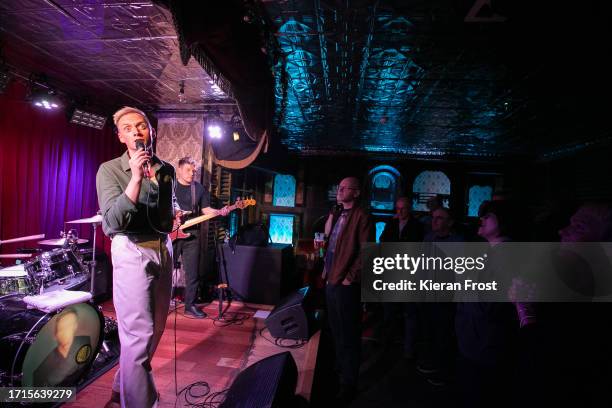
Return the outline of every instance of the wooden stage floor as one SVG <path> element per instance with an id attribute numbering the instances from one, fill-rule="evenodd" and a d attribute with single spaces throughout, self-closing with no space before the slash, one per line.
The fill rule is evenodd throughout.
<path id="1" fill-rule="evenodd" d="M 257 310 L 269 311 L 273 306 L 245 304 L 234 301 L 226 313 L 230 314 L 237 313 L 248 318 L 237 324 L 226 325 L 222 322 L 211 320 L 218 316 L 218 303 L 214 302 L 203 308 L 210 317 L 205 319 L 195 319 L 184 317 L 182 305 L 176 314 L 176 359 L 175 354 L 175 312 L 170 313 L 167 320 L 165 331 L 152 362 L 153 372 L 157 388 L 160 393 L 160 402 L 157 406 L 165 408 L 174 407 L 176 398 L 175 391 L 174 372 L 176 364 L 177 389 L 179 390 L 195 382 L 204 381 L 208 383 L 213 393 L 227 389 L 241 370 L 266 357 L 290 350 L 298 368 L 298 382 L 296 393 L 310 401 L 312 386 L 319 343 L 320 332 L 315 333 L 302 348 L 282 348 L 266 340 L 273 340 L 268 331 L 264 330 L 265 339 L 259 334 L 264 325 L 264 320 L 253 316 Z M 92 408 L 103 407 L 110 397 L 113 377 L 119 365 L 117 365 L 78 393 L 76 401 L 63 405 L 72 408 Z M 111 301 L 103 304 L 104 315 L 115 317 Z M 283 344 L 290 345 L 296 342 L 292 340 L 284 340 Z M 176 406 L 182 406 L 183 398 Z"/>

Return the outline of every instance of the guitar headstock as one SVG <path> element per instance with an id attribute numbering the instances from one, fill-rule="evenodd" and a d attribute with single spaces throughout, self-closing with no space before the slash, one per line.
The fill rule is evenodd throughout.
<path id="1" fill-rule="evenodd" d="M 240 199 L 240 198 L 237 199 L 235 204 L 236 208 L 238 208 L 243 209 L 249 206 L 252 206 L 256 204 L 256 200 L 251 197 L 251 198 Z"/>

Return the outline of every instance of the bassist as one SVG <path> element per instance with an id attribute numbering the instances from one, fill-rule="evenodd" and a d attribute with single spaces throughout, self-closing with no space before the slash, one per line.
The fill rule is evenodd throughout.
<path id="1" fill-rule="evenodd" d="M 178 257 L 182 255 L 182 262 L 185 273 L 185 315 L 192 318 L 205 318 L 205 313 L 195 305 L 199 283 L 200 232 L 200 225 L 196 225 L 186 228 L 184 232 L 189 233 L 189 237 L 182 239 L 173 240 L 174 258 L 175 265 L 178 261 Z M 178 203 L 182 210 L 191 212 L 192 218 L 201 214 L 217 213 L 223 216 L 227 215 L 228 211 L 226 207 L 219 210 L 211 208 L 209 194 L 202 184 L 194 180 L 196 169 L 196 161 L 189 157 L 183 157 L 178 162 L 176 187 L 175 192 Z"/>

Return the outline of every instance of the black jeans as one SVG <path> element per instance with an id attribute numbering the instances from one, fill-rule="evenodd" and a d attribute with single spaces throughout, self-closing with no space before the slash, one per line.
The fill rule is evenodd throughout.
<path id="1" fill-rule="evenodd" d="M 329 324 L 334 341 L 336 357 L 336 367 L 340 375 L 340 382 L 345 385 L 357 386 L 361 355 L 361 311 L 360 284 L 344 285 L 334 285 L 328 284 L 326 287 L 326 298 Z"/>
<path id="2" fill-rule="evenodd" d="M 173 252 L 174 262 L 176 263 L 180 255 L 182 255 L 182 265 L 185 272 L 185 307 L 186 309 L 194 305 L 196 300 L 198 285 L 199 287 L 199 266 L 200 244 L 198 236 L 192 236 L 185 239 L 175 240 L 173 243 Z"/>

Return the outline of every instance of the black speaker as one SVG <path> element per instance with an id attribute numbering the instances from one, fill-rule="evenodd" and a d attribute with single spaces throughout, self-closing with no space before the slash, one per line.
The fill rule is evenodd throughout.
<path id="1" fill-rule="evenodd" d="M 228 284 L 233 294 L 240 300 L 248 302 L 271 305 L 277 304 L 281 298 L 301 286 L 294 265 L 293 249 L 291 245 L 274 244 L 264 247 L 237 245 L 232 249 L 227 243 L 220 247 L 221 263 L 219 267 L 221 281 Z"/>
<path id="2" fill-rule="evenodd" d="M 301 340 L 307 340 L 314 332 L 316 328 L 316 318 L 310 295 L 309 287 L 304 287 L 282 300 L 271 312 L 264 322 L 273 337 Z"/>
<path id="3" fill-rule="evenodd" d="M 100 303 L 112 297 L 112 265 L 106 253 L 96 250 L 95 284 L 93 296 L 96 303 Z M 92 249 L 80 250 L 80 254 L 84 262 L 91 262 L 92 258 Z M 87 279 L 80 288 L 73 288 L 73 290 L 77 290 L 90 291 L 90 279 Z"/>
<path id="4" fill-rule="evenodd" d="M 239 229 L 230 240 L 230 245 L 232 248 L 236 245 L 243 245 L 264 247 L 268 245 L 270 241 L 270 235 L 267 226 L 261 223 L 255 224 L 248 224 L 241 227 Z"/>
<path id="5" fill-rule="evenodd" d="M 242 371 L 234 381 L 228 391 L 225 399 L 219 408 L 283 408 L 290 407 L 295 396 L 295 391 L 297 383 L 297 366 L 290 352 L 282 352 L 259 361 Z"/>

